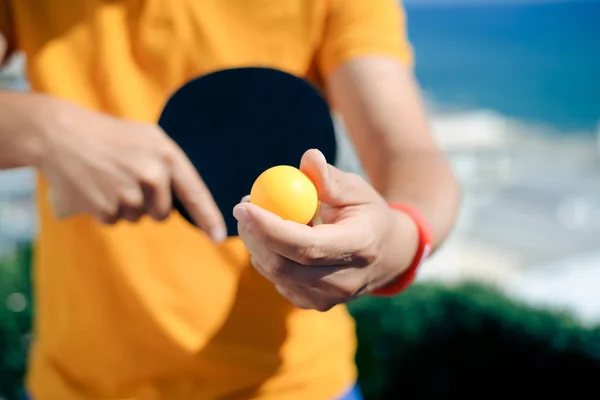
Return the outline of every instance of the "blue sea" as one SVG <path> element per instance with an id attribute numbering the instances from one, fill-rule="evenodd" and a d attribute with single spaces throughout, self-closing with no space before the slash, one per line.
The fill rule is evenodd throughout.
<path id="1" fill-rule="evenodd" d="M 440 105 L 466 109 L 488 109 L 510 118 L 547 126 L 563 132 L 583 131 L 594 132 L 600 122 L 600 0 L 547 1 L 455 0 L 404 0 L 407 12 L 409 35 L 416 54 L 416 72 L 422 86 Z"/>
<path id="2" fill-rule="evenodd" d="M 600 0 L 400 0 L 405 6 L 408 17 L 408 33 L 416 55 L 416 72 L 422 86 L 433 98 L 438 106 L 467 110 L 490 110 L 498 115 L 546 126 L 562 131 L 597 131 L 600 120 Z"/>

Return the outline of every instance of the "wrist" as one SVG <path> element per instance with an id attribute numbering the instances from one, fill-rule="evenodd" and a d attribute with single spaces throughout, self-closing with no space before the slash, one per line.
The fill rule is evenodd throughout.
<path id="1" fill-rule="evenodd" d="M 29 93 L 11 92 L 0 92 L 0 168 L 37 167 L 43 157 L 45 144 L 43 122 L 39 114 L 41 100 L 39 95 Z"/>
<path id="2" fill-rule="evenodd" d="M 388 260 L 396 260 L 396 274 L 384 284 L 370 292 L 376 296 L 391 296 L 400 293 L 413 283 L 416 277 L 416 273 L 421 264 L 426 260 L 430 253 L 433 240 L 430 227 L 425 219 L 416 208 L 407 205 L 399 204 L 389 204 L 394 213 L 394 232 L 390 237 L 393 242 L 388 244 L 394 253 Z"/>
<path id="3" fill-rule="evenodd" d="M 32 101 L 32 107 L 35 111 L 32 114 L 29 126 L 32 133 L 31 161 L 33 167 L 40 169 L 44 169 L 48 160 L 53 160 L 56 156 L 55 154 L 57 146 L 60 146 L 60 142 L 66 139 L 64 134 L 66 126 L 71 117 L 73 107 L 69 103 L 44 95 L 36 95 L 36 99 Z"/>
<path id="4" fill-rule="evenodd" d="M 369 286 L 367 290 L 371 292 L 376 291 L 388 285 L 394 281 L 408 269 L 418 249 L 418 232 L 417 227 L 412 219 L 408 215 L 390 207 L 387 213 L 388 229 L 384 246 L 381 249 L 382 256 L 377 268 L 377 273 L 371 277 Z"/>
<path id="5" fill-rule="evenodd" d="M 390 238 L 393 242 L 389 245 L 395 249 L 395 259 L 391 259 L 395 267 L 395 272 L 394 279 L 406 271 L 410 266 L 417 254 L 419 245 L 419 234 L 417 225 L 409 215 L 399 210 L 390 207 L 394 222 L 394 227 L 393 232 Z"/>

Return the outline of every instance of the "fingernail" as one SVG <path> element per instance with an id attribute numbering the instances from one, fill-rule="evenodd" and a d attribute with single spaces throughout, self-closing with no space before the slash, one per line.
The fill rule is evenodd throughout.
<path id="1" fill-rule="evenodd" d="M 250 195 L 248 195 L 244 196 L 241 200 L 241 204 L 242 203 L 250 202 Z"/>
<path id="2" fill-rule="evenodd" d="M 225 228 L 220 227 L 214 229 L 210 231 L 210 236 L 213 241 L 217 243 L 222 243 L 227 237 L 227 233 Z"/>
<path id="3" fill-rule="evenodd" d="M 235 208 L 234 206 L 233 214 L 236 219 L 243 227 L 246 227 L 250 222 L 250 216 L 246 209 L 244 207 L 236 206 Z"/>
<path id="4" fill-rule="evenodd" d="M 323 178 L 327 179 L 329 170 L 328 169 L 328 164 L 326 159 L 324 155 L 320 150 L 316 149 L 315 149 L 322 161 L 322 163 L 320 163 L 319 168 Z"/>
<path id="5" fill-rule="evenodd" d="M 323 162 L 327 163 L 327 161 L 324 155 L 320 150 L 316 149 L 313 149 L 318 153 L 320 157 L 323 161 Z"/>

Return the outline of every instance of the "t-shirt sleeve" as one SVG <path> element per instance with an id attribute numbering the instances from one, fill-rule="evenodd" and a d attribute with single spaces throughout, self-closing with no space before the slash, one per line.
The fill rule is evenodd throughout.
<path id="1" fill-rule="evenodd" d="M 319 67 L 321 76 L 325 78 L 338 67 L 344 63 L 353 59 L 365 56 L 383 56 L 392 58 L 407 66 L 412 67 L 413 61 L 413 52 L 407 36 L 405 11 L 399 0 L 327 0 L 328 6 L 324 36 L 318 58 Z"/>

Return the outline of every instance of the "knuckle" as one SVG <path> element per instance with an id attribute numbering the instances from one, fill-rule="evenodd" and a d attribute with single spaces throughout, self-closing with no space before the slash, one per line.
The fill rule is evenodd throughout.
<path id="1" fill-rule="evenodd" d="M 144 199 L 142 194 L 140 190 L 130 189 L 122 192 L 120 198 L 123 205 L 128 208 L 134 209 L 138 209 L 143 207 Z"/>
<path id="2" fill-rule="evenodd" d="M 135 209 L 126 209 L 123 213 L 123 218 L 128 221 L 131 222 L 136 222 L 140 220 L 143 214 L 141 210 Z"/>
<path id="3" fill-rule="evenodd" d="M 351 261 L 351 264 L 357 267 L 365 267 L 375 263 L 379 260 L 381 252 L 380 253 L 379 247 L 375 241 L 375 235 L 364 235 L 369 238 L 365 240 L 360 248 L 348 255 Z"/>
<path id="4" fill-rule="evenodd" d="M 300 249 L 299 260 L 300 264 L 307 265 L 311 265 L 319 262 L 325 259 L 325 256 L 318 245 L 314 244 L 309 245 Z"/>
<path id="5" fill-rule="evenodd" d="M 160 222 L 164 221 L 168 219 L 170 215 L 170 210 L 157 210 L 153 212 L 152 218 L 155 220 L 159 222 Z"/>
<path id="6" fill-rule="evenodd" d="M 174 145 L 169 142 L 163 142 L 158 146 L 157 150 L 159 159 L 163 162 L 168 165 L 172 165 L 176 158 L 176 152 L 174 148 Z"/>
<path id="7" fill-rule="evenodd" d="M 96 210 L 95 214 L 99 219 L 104 220 L 104 219 L 109 220 L 114 218 L 118 215 L 119 207 L 118 202 L 112 202 L 106 201 L 96 205 L 95 210 Z"/>
<path id="8" fill-rule="evenodd" d="M 160 158 L 168 165 L 173 165 L 179 161 L 185 154 L 177 144 L 170 138 L 163 133 L 160 140 L 157 144 L 157 151 Z"/>
<path id="9" fill-rule="evenodd" d="M 357 267 L 365 267 L 369 265 L 373 264 L 377 261 L 379 257 L 378 252 L 374 248 L 374 246 L 368 246 L 361 250 L 362 251 L 357 252 L 352 255 L 352 264 Z"/>
<path id="10" fill-rule="evenodd" d="M 152 165 L 144 168 L 139 174 L 139 180 L 143 183 L 153 188 L 159 187 L 163 184 L 167 177 L 167 173 L 163 167 L 160 163 L 153 163 Z"/>
<path id="11" fill-rule="evenodd" d="M 95 214 L 96 219 L 98 219 L 101 223 L 109 225 L 112 225 L 119 221 L 118 215 L 111 213 L 103 212 L 99 212 Z"/>
<path id="12" fill-rule="evenodd" d="M 150 138 L 147 142 L 148 146 L 148 150 L 155 156 L 164 161 L 170 161 L 173 157 L 173 152 L 174 142 L 159 128 L 153 126 L 151 131 Z"/>
<path id="13" fill-rule="evenodd" d="M 280 280 L 284 280 L 288 278 L 290 272 L 287 264 L 284 258 L 277 255 L 274 253 L 266 263 L 269 274 L 273 279 Z"/>

